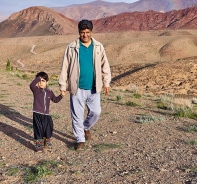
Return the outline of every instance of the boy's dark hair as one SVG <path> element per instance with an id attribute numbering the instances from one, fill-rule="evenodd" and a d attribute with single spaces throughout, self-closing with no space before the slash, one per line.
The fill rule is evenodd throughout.
<path id="1" fill-rule="evenodd" d="M 42 71 L 43 72 L 40 72 L 36 74 L 36 78 L 39 77 L 40 77 L 46 80 L 47 82 L 49 79 L 48 74 Z"/>
<path id="2" fill-rule="evenodd" d="M 84 19 L 85 20 L 81 20 L 78 24 L 78 28 L 79 32 L 82 30 L 89 29 L 91 32 L 93 28 L 93 24 L 92 21 L 91 21 Z"/>

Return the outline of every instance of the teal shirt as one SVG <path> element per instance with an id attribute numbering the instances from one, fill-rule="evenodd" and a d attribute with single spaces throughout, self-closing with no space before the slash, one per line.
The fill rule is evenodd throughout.
<path id="1" fill-rule="evenodd" d="M 91 90 L 95 88 L 94 75 L 94 71 L 93 54 L 93 41 L 89 46 L 89 47 L 84 46 L 80 41 L 79 56 L 80 73 L 79 80 L 79 87 L 80 89 Z"/>

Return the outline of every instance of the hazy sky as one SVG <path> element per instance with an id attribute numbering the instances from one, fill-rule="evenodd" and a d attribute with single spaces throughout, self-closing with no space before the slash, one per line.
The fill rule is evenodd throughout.
<path id="1" fill-rule="evenodd" d="M 32 6 L 39 6 L 54 7 L 58 7 L 67 6 L 75 4 L 82 4 L 94 1 L 95 0 L 0 0 L 0 18 L 7 17 L 11 15 L 11 14 L 19 11 Z M 119 2 L 132 3 L 137 1 L 139 0 L 105 0 L 103 1 L 112 2 Z"/>

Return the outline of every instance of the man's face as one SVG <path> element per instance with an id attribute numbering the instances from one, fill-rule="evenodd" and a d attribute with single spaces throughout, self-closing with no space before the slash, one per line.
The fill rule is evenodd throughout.
<path id="1" fill-rule="evenodd" d="M 84 29 L 86 30 L 80 30 L 79 34 L 81 42 L 86 43 L 90 42 L 91 38 L 91 36 L 92 32 L 88 29 Z"/>

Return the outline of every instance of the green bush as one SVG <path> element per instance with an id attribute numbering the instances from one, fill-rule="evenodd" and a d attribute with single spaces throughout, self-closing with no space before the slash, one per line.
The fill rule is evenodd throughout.
<path id="1" fill-rule="evenodd" d="M 188 144 L 193 145 L 197 145 L 197 140 L 191 140 L 187 141 Z"/>
<path id="2" fill-rule="evenodd" d="M 135 102 L 129 101 L 125 103 L 127 106 L 132 106 L 133 107 L 138 106 Z"/>
<path id="3" fill-rule="evenodd" d="M 197 118 L 197 113 L 193 112 L 193 110 L 191 108 L 187 107 L 181 107 L 183 108 L 180 107 L 178 108 L 177 108 L 173 111 L 175 111 L 174 115 L 180 117 L 184 117 L 193 119 Z"/>
<path id="4" fill-rule="evenodd" d="M 149 115 L 142 115 L 144 114 L 140 115 L 141 116 L 137 117 L 137 122 L 142 124 L 155 122 L 157 121 L 161 121 L 165 120 L 160 117 L 155 116 L 151 114 Z"/>
<path id="5" fill-rule="evenodd" d="M 184 131 L 189 132 L 197 132 L 197 126 L 195 125 L 193 125 L 184 129 L 186 130 Z"/>
<path id="6" fill-rule="evenodd" d="M 133 96 L 138 99 L 141 98 L 141 95 L 137 93 L 134 93 Z"/>
<path id="7" fill-rule="evenodd" d="M 10 60 L 8 58 L 6 66 L 6 70 L 9 71 L 11 70 Z"/>
<path id="8" fill-rule="evenodd" d="M 169 109 L 165 103 L 161 101 L 158 101 L 157 104 L 157 108 L 166 110 Z"/>
<path id="9" fill-rule="evenodd" d="M 123 98 L 119 95 L 117 97 L 116 95 L 116 100 L 119 101 Z"/>

